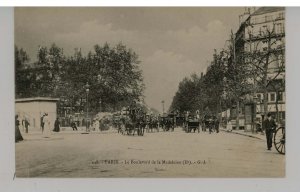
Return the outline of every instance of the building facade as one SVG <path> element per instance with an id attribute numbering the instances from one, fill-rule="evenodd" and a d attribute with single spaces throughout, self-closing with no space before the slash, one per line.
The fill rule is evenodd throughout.
<path id="1" fill-rule="evenodd" d="M 248 80 L 253 86 L 252 92 L 248 95 L 244 95 L 244 107 L 245 129 L 251 129 L 253 124 L 257 118 L 263 119 L 266 111 L 273 113 L 278 121 L 284 121 L 285 117 L 285 36 L 285 8 L 281 7 L 262 7 L 260 8 L 247 8 L 244 14 L 240 18 L 240 26 L 235 36 L 235 50 L 237 64 L 244 64 L 250 67 L 250 69 L 253 73 Z"/>

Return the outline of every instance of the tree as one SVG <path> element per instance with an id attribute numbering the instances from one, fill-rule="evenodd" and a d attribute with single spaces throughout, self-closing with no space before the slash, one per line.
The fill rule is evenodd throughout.
<path id="1" fill-rule="evenodd" d="M 29 95 L 30 86 L 32 78 L 32 75 L 30 74 L 28 69 L 31 67 L 27 64 L 30 60 L 29 56 L 28 55 L 24 49 L 22 48 L 19 49 L 16 45 L 15 47 L 15 86 L 16 98 L 23 97 L 28 97 Z"/>
<path id="2" fill-rule="evenodd" d="M 75 49 L 74 55 L 67 57 L 64 55 L 63 50 L 54 44 L 49 48 L 40 46 L 37 55 L 37 60 L 32 67 L 27 67 L 26 70 L 19 70 L 20 66 L 16 72 L 19 79 L 16 84 L 16 92 L 18 97 L 22 97 L 26 96 L 30 97 L 37 96 L 56 97 L 61 98 L 57 108 L 68 108 L 77 111 L 82 111 L 87 106 L 87 102 L 89 103 L 89 109 L 93 112 L 98 112 L 100 107 L 106 111 L 114 111 L 128 105 L 134 101 L 142 101 L 144 88 L 142 72 L 139 67 L 140 62 L 137 54 L 132 50 L 127 48 L 124 44 L 120 43 L 113 47 L 106 43 L 103 46 L 95 45 L 94 50 L 89 52 L 86 56 L 82 55 L 81 50 Z M 16 65 L 23 66 L 19 63 L 25 63 L 27 57 L 26 54 L 18 49 L 16 49 Z M 86 101 L 86 84 L 90 84 L 89 100 Z"/>
<path id="3" fill-rule="evenodd" d="M 180 82 L 178 90 L 174 97 L 169 111 L 174 111 L 179 110 L 181 113 L 185 111 L 190 111 L 194 112 L 198 109 L 203 116 L 205 112 L 211 111 L 209 113 L 216 114 L 222 111 L 222 105 L 221 101 L 223 96 L 224 84 L 223 80 L 225 76 L 225 68 L 223 60 L 223 52 L 218 54 L 215 50 L 214 59 L 210 66 L 209 66 L 205 75 L 198 76 L 197 74 L 192 74 L 189 78 L 185 78 Z"/>
<path id="4" fill-rule="evenodd" d="M 256 86 L 254 88 L 255 93 L 258 89 L 263 92 L 263 101 L 265 116 L 268 112 L 268 94 L 271 86 L 276 93 L 284 90 L 285 74 L 285 51 L 284 38 L 285 34 L 283 30 L 281 31 L 276 30 L 276 23 L 275 21 L 268 25 L 264 26 L 256 36 L 250 34 L 250 39 L 248 40 L 249 50 L 246 51 L 245 56 L 245 62 L 246 64 L 252 72 L 253 80 Z M 278 100 L 276 103 L 277 113 L 278 118 Z"/>
<path id="5" fill-rule="evenodd" d="M 91 98 L 90 100 L 91 104 L 96 106 L 101 101 L 105 109 L 114 111 L 123 107 L 129 104 L 134 100 L 142 100 L 143 96 L 144 86 L 143 81 L 142 72 L 139 67 L 140 62 L 138 59 L 138 55 L 130 49 L 127 49 L 127 47 L 121 43 L 118 44 L 114 47 L 110 47 L 110 45 L 106 43 L 104 46 L 94 45 L 94 52 L 89 53 L 85 64 L 87 69 L 84 73 L 87 81 L 91 84 Z"/>
<path id="6" fill-rule="evenodd" d="M 177 110 L 182 113 L 186 111 L 194 111 L 197 109 L 198 105 L 196 105 L 200 102 L 197 102 L 198 94 L 197 88 L 199 85 L 199 78 L 196 74 L 192 74 L 190 78 L 185 77 L 179 84 L 179 88 L 174 97 L 169 110 L 167 111 L 177 111 Z"/>
<path id="7" fill-rule="evenodd" d="M 225 74 L 224 83 L 225 87 L 224 90 L 226 94 L 226 97 L 229 101 L 227 106 L 231 107 L 234 104 L 236 107 L 236 129 L 239 129 L 240 109 L 240 105 L 241 97 L 251 91 L 251 83 L 247 80 L 250 75 L 251 71 L 248 70 L 248 66 L 244 64 L 244 55 L 242 54 L 236 54 L 236 45 L 237 43 L 234 36 L 232 32 L 231 33 L 230 41 L 231 43 L 226 51 L 225 49 L 224 52 Z"/>

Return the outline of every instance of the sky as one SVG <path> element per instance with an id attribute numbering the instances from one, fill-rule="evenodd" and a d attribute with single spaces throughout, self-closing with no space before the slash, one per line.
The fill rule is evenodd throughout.
<path id="1" fill-rule="evenodd" d="M 49 46 L 53 43 L 64 49 L 65 55 L 72 55 L 75 48 L 80 48 L 84 54 L 92 50 L 94 45 L 98 44 L 102 45 L 106 42 L 113 46 L 120 42 L 124 43 L 128 47 L 133 49 L 139 56 L 141 62 L 140 67 L 143 71 L 144 81 L 146 87 L 144 95 L 147 105 L 156 109 L 162 112 L 162 105 L 161 100 L 165 100 L 165 109 L 168 109 L 177 90 L 180 81 L 185 77 L 189 76 L 194 73 L 199 74 L 206 71 L 206 69 L 212 59 L 214 49 L 220 50 L 225 47 L 226 42 L 229 38 L 231 31 L 236 32 L 239 24 L 239 17 L 244 11 L 244 7 L 224 8 L 193 7 L 161 8 L 157 7 L 137 8 L 106 7 L 98 8 L 93 7 L 85 8 L 15 8 L 15 45 L 26 50 L 30 57 L 33 63 L 36 59 L 36 55 L 39 45 L 44 46 Z"/>

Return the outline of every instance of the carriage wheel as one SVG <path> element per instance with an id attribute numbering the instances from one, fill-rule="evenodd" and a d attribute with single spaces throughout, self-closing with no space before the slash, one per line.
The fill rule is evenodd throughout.
<path id="1" fill-rule="evenodd" d="M 283 127 L 279 127 L 276 131 L 274 135 L 274 145 L 277 151 L 281 154 L 285 154 L 285 128 Z"/>

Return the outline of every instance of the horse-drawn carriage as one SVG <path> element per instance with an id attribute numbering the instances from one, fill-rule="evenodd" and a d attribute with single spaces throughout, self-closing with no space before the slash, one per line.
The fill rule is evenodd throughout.
<path id="1" fill-rule="evenodd" d="M 199 134 L 200 131 L 200 122 L 199 118 L 195 117 L 197 116 L 192 116 L 190 115 L 187 120 L 185 128 L 185 131 L 188 133 L 192 132 L 192 129 L 195 134 L 196 130 L 197 130 Z"/>
<path id="2" fill-rule="evenodd" d="M 171 114 L 169 114 L 169 115 L 161 117 L 160 124 L 164 132 L 165 131 L 174 131 L 175 124 L 174 121 L 174 116 Z"/>
<path id="3" fill-rule="evenodd" d="M 115 118 L 118 119 L 118 123 L 114 123 L 118 126 L 116 126 L 118 129 L 118 133 L 120 133 L 134 136 L 136 134 L 140 136 L 142 136 L 144 135 L 144 131 L 147 123 L 146 122 L 146 116 L 144 112 L 143 112 L 141 108 L 132 107 L 122 111 L 119 118 Z"/>
<path id="4" fill-rule="evenodd" d="M 219 122 L 216 116 L 212 115 L 205 115 L 203 119 L 203 124 L 202 131 L 204 131 L 205 132 L 207 128 L 209 129 L 209 133 L 211 133 L 215 131 L 217 134 L 219 131 Z"/>
<path id="5" fill-rule="evenodd" d="M 175 120 L 176 119 L 175 125 L 178 127 L 183 127 L 185 122 L 185 117 L 183 116 L 176 116 Z"/>
<path id="6" fill-rule="evenodd" d="M 155 129 L 158 133 L 159 131 L 159 121 L 157 116 L 151 114 L 147 114 L 145 117 L 146 121 L 146 125 L 145 126 L 147 127 L 145 127 L 148 133 L 149 132 L 153 132 Z"/>

